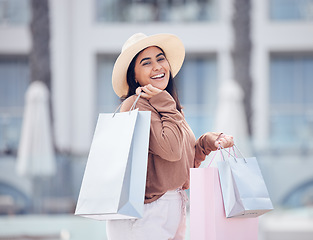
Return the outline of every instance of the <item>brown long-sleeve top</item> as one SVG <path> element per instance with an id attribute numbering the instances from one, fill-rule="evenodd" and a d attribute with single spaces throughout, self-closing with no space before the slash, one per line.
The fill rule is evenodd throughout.
<path id="1" fill-rule="evenodd" d="M 150 100 L 139 98 L 136 107 L 141 111 L 151 111 L 151 117 L 150 136 L 146 184 L 145 199 L 145 203 L 150 203 L 158 199 L 169 190 L 174 190 L 181 187 L 184 189 L 189 189 L 189 168 L 198 167 L 208 154 L 216 149 L 214 144 L 220 133 L 207 133 L 203 135 L 196 141 L 194 134 L 188 125 L 183 114 L 176 109 L 176 102 L 166 90 L 152 97 Z M 134 102 L 137 96 L 133 95 L 125 100 L 121 108 L 121 112 L 129 110 Z"/>

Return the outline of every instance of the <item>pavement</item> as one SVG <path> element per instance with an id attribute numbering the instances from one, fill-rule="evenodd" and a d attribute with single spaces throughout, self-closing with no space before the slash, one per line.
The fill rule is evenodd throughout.
<path id="1" fill-rule="evenodd" d="M 30 239 L 37 240 L 91 240 L 107 240 L 106 233 L 106 221 L 98 221 L 68 214 L 65 215 L 28 215 L 0 216 L 0 240 L 26 240 Z M 258 240 L 313 240 L 313 207 L 306 207 L 308 208 L 292 209 L 277 209 L 260 217 L 259 220 L 259 236 Z M 189 214 L 187 214 L 187 225 L 186 240 L 190 240 L 189 229 Z"/>

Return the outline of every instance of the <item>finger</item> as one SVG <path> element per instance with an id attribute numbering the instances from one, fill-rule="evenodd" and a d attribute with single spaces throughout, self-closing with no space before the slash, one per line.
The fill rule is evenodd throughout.
<path id="1" fill-rule="evenodd" d="M 145 93 L 151 95 L 153 95 L 153 92 L 145 86 L 142 88 Z"/>
<path id="2" fill-rule="evenodd" d="M 141 94 L 139 93 L 142 92 L 142 88 L 140 87 L 139 86 L 136 90 L 136 95 L 137 95 Z"/>
<path id="3" fill-rule="evenodd" d="M 141 97 L 146 99 L 150 99 L 151 97 L 151 95 L 146 93 L 143 89 L 143 87 L 138 87 L 136 90 L 136 95 L 139 95 L 141 92 Z"/>
<path id="4" fill-rule="evenodd" d="M 226 137 L 227 139 L 232 141 L 233 140 L 233 136 L 229 135 L 226 135 L 225 139 Z"/>
<path id="5" fill-rule="evenodd" d="M 216 141 L 216 145 L 218 148 L 221 147 L 225 148 L 225 144 L 223 139 L 218 139 L 220 140 Z"/>
<path id="6" fill-rule="evenodd" d="M 225 143 L 227 149 L 228 148 L 229 148 L 233 146 L 234 144 L 233 140 L 230 138 L 228 138 L 227 141 L 226 145 Z"/>
<path id="7" fill-rule="evenodd" d="M 144 92 L 142 92 L 141 97 L 149 100 L 152 96 L 151 95 Z"/>
<path id="8" fill-rule="evenodd" d="M 233 137 L 234 136 L 228 135 L 225 137 L 227 140 L 227 141 L 233 143 L 234 142 Z"/>
<path id="9" fill-rule="evenodd" d="M 146 87 L 146 88 L 152 91 L 153 91 L 153 90 L 155 87 L 154 88 L 152 84 L 148 84 L 144 86 Z"/>
<path id="10" fill-rule="evenodd" d="M 222 138 L 221 140 L 220 138 L 220 143 L 223 148 L 228 148 L 230 146 L 229 142 L 226 138 Z"/>
<path id="11" fill-rule="evenodd" d="M 220 138 L 223 138 L 227 135 L 223 133 L 222 133 L 220 136 Z"/>
<path id="12" fill-rule="evenodd" d="M 162 90 L 159 89 L 155 87 L 151 84 L 149 84 L 146 86 L 147 88 L 148 89 L 152 92 L 156 94 L 161 92 Z"/>
<path id="13" fill-rule="evenodd" d="M 223 133 L 221 133 L 218 138 L 217 141 L 218 141 L 226 135 Z"/>
<path id="14" fill-rule="evenodd" d="M 143 89 L 145 90 L 142 92 L 144 92 L 146 97 L 149 97 L 149 99 L 152 98 L 153 94 L 148 90 Z"/>
<path id="15" fill-rule="evenodd" d="M 224 134 L 221 134 L 215 143 L 215 146 L 218 147 L 219 147 L 219 145 L 223 147 L 224 148 L 228 148 L 233 146 L 234 145 L 233 136 Z"/>
<path id="16" fill-rule="evenodd" d="M 226 136 L 224 139 L 226 144 L 228 145 L 231 141 L 232 141 L 230 137 Z"/>

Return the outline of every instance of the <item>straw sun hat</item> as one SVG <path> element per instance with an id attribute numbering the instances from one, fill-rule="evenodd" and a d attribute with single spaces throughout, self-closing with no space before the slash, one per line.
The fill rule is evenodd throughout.
<path id="1" fill-rule="evenodd" d="M 136 33 L 127 40 L 123 45 L 121 53 L 118 57 L 114 65 L 112 76 L 112 82 L 113 88 L 116 94 L 120 97 L 127 95 L 128 91 L 127 77 L 126 76 L 128 67 L 135 55 L 142 50 L 148 47 L 153 46 L 158 46 L 163 50 L 171 68 L 171 72 L 173 77 L 178 73 L 183 63 L 185 55 L 185 50 L 184 46 L 182 42 L 177 36 L 170 34 L 160 34 L 148 36 L 142 33 Z"/>

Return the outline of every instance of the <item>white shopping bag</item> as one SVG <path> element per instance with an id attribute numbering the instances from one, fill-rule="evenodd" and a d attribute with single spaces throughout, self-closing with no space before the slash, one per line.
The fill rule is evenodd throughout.
<path id="1" fill-rule="evenodd" d="M 146 179 L 150 126 L 151 112 L 147 111 L 139 111 L 138 109 L 127 112 L 108 114 L 99 114 L 98 120 L 90 150 L 77 204 L 75 214 L 81 216 L 100 220 L 141 218 L 143 213 Z"/>
<path id="2" fill-rule="evenodd" d="M 271 200 L 256 158 L 255 157 L 249 158 L 240 158 L 233 156 L 224 161 L 220 161 L 217 163 L 219 172 L 221 186 L 226 217 L 256 217 L 274 209 Z"/>

